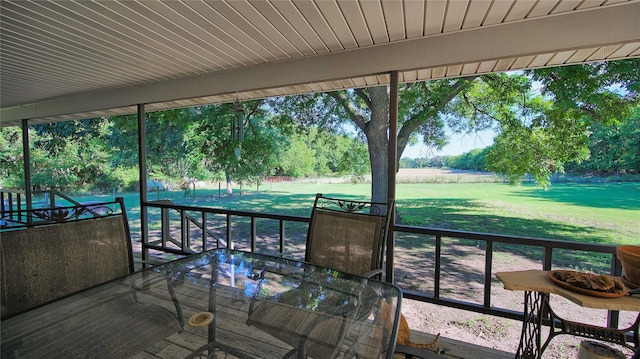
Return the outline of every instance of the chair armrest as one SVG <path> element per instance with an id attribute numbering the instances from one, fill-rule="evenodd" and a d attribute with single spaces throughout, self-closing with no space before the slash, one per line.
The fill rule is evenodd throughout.
<path id="1" fill-rule="evenodd" d="M 376 269 L 367 272 L 361 275 L 364 277 L 371 278 L 375 276 L 380 275 L 381 276 L 383 271 L 381 270 L 383 269 Z"/>

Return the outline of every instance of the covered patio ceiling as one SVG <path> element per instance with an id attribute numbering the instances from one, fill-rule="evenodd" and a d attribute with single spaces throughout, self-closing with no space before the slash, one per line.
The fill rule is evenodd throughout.
<path id="1" fill-rule="evenodd" d="M 28 1 L 4 0 L 0 3 L 0 124 L 4 126 L 19 125 L 24 118 L 34 123 L 135 113 L 137 104 L 146 104 L 146 111 L 213 103 L 388 84 L 390 71 L 399 71 L 399 82 L 405 82 L 598 61 L 640 57 L 640 0 L 231 0 L 195 1 Z"/>

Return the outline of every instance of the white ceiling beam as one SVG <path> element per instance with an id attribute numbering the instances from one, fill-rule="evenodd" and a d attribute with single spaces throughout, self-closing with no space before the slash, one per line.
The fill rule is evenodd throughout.
<path id="1" fill-rule="evenodd" d="M 640 2 L 633 2 L 624 4 L 486 27 L 459 31 L 412 40 L 408 40 L 292 60 L 246 67 L 217 73 L 123 88 L 84 93 L 51 100 L 0 109 L 0 121 L 4 124 L 21 120 L 108 109 L 145 103 L 154 103 L 176 100 L 319 82 L 399 71 L 423 69 L 550 53 L 562 51 L 613 45 L 640 41 Z"/>

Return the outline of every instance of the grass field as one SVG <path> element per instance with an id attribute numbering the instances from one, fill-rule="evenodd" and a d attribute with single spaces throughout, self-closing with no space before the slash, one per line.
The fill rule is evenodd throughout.
<path id="1" fill-rule="evenodd" d="M 640 183 L 570 184 L 556 184 L 545 190 L 534 185 L 512 186 L 500 183 L 398 183 L 396 193 L 398 210 L 402 224 L 468 231 L 607 244 L 640 244 Z M 370 184 L 288 182 L 262 185 L 260 191 L 244 188 L 241 195 L 235 190 L 236 195 L 229 197 L 219 195 L 218 189 L 197 189 L 194 195 L 185 196 L 182 191 L 150 192 L 148 196 L 150 200 L 167 198 L 182 204 L 284 214 L 309 215 L 315 193 L 366 199 L 370 197 Z M 135 221 L 139 215 L 138 193 L 117 194 L 125 197 L 130 218 Z M 100 200 L 95 196 L 79 198 L 83 200 Z"/>
<path id="2" fill-rule="evenodd" d="M 402 183 L 397 184 L 397 207 L 402 224 L 474 232 L 614 245 L 627 244 L 640 244 L 640 183 L 578 184 L 555 184 L 546 190 L 533 185 L 513 186 L 507 184 L 483 182 L 439 183 Z M 214 207 L 248 211 L 309 216 L 315 195 L 319 192 L 329 196 L 351 197 L 366 199 L 370 198 L 370 184 L 305 182 L 286 182 L 262 185 L 259 192 L 254 188 L 243 188 L 241 196 L 237 187 L 232 197 L 219 195 L 218 188 L 199 188 L 187 197 L 182 191 L 149 192 L 149 200 L 170 199 L 176 203 L 194 206 Z M 422 283 L 410 279 L 417 278 L 409 272 L 429 271 L 432 266 L 434 245 L 433 237 L 399 234 L 396 241 L 398 273 L 407 277 L 406 287 L 418 288 Z M 587 252 L 555 250 L 554 255 L 554 267 L 606 272 L 611 264 L 606 256 Z M 540 264 L 544 253 L 537 247 L 495 245 L 495 258 L 506 261 L 530 259 Z M 124 193 L 128 213 L 134 238 L 140 230 L 139 193 Z M 484 244 L 473 241 L 455 240 L 449 247 L 482 251 Z M 289 237 L 298 232 L 302 235 L 304 229 L 287 229 Z M 277 231 L 277 222 L 260 225 L 275 227 L 262 229 Z M 79 198 L 84 201 L 101 199 L 94 196 Z M 462 254 L 447 253 L 452 256 Z"/>

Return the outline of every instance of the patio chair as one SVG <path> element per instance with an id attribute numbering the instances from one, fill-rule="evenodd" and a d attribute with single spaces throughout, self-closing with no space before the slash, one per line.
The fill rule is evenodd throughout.
<path id="1" fill-rule="evenodd" d="M 134 271 L 132 245 L 123 198 L 117 198 L 115 202 L 96 203 L 51 209 L 36 209 L 24 212 L 23 216 L 34 218 L 31 222 L 2 231 L 0 239 L 0 287 L 3 320 L 20 313 L 63 297 L 127 275 Z"/>
<path id="2" fill-rule="evenodd" d="M 42 210 L 33 210 L 27 214 L 42 220 L 19 228 L 2 231 L 0 239 L 0 272 L 2 311 L 2 320 L 6 319 L 69 295 L 128 275 L 134 271 L 131 239 L 123 198 L 117 198 L 115 202 L 109 202 Z M 152 344 L 159 337 L 165 337 L 183 329 L 182 317 L 160 306 L 139 301 L 138 292 L 145 288 L 123 288 L 122 295 L 115 295 L 111 298 L 104 298 L 98 303 L 83 303 L 79 300 L 74 310 L 76 316 L 66 317 L 63 312 L 57 325 L 66 328 L 83 328 L 82 323 L 103 317 L 105 310 L 110 312 L 112 319 L 109 323 L 113 333 L 122 333 L 122 340 L 126 340 L 128 331 L 145 329 L 144 323 L 151 321 L 157 325 L 147 329 L 149 336 L 139 343 L 141 347 Z M 97 325 L 83 331 L 83 339 L 72 344 L 56 341 L 55 334 L 40 339 L 59 345 L 60 353 L 74 353 L 73 357 L 85 357 L 91 353 L 102 352 L 105 356 L 126 357 L 128 353 L 123 352 L 116 342 L 106 343 Z M 3 355 L 22 343 L 3 343 Z M 113 312 L 115 306 L 118 310 Z"/>
<path id="3" fill-rule="evenodd" d="M 382 278 L 384 249 L 393 203 L 378 203 L 332 198 L 317 194 L 313 206 L 306 244 L 305 261 L 320 266 L 369 278 L 373 277 Z M 347 347 L 346 352 L 355 351 L 354 347 L 358 346 L 358 337 L 349 336 L 348 330 L 354 322 L 367 319 L 375 308 L 359 308 L 352 318 L 348 316 L 325 318 L 296 306 L 296 295 L 292 294 L 288 301 L 286 292 L 277 302 L 255 300 L 251 304 L 247 323 L 256 327 L 294 347 L 289 356 L 304 354 L 316 358 L 333 358 L 340 354 L 342 345 Z M 361 297 L 376 294 L 359 292 L 351 294 L 361 302 L 368 302 Z"/>
<path id="4" fill-rule="evenodd" d="M 383 266 L 385 244 L 390 223 L 390 217 L 393 210 L 393 203 L 380 203 L 342 199 L 326 197 L 317 193 L 312 211 L 308 232 L 305 251 L 305 261 L 318 265 L 353 274 L 381 279 Z"/>
<path id="5" fill-rule="evenodd" d="M 126 275 L 134 271 L 130 236 L 125 212 L 117 213 L 85 219 L 77 219 L 76 214 L 86 213 L 88 209 L 75 206 L 58 208 L 54 210 L 33 210 L 33 217 L 47 217 L 43 224 L 2 231 L 0 260 L 2 267 L 1 281 L 2 299 L 2 320 L 6 318 L 70 294 Z M 92 207 L 99 206 L 92 203 Z"/>

